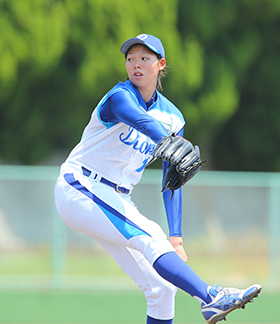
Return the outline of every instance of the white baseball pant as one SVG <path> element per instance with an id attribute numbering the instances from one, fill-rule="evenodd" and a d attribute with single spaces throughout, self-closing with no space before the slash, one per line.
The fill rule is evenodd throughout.
<path id="1" fill-rule="evenodd" d="M 61 218 L 66 225 L 75 230 L 85 233 L 91 237 L 107 251 L 110 253 L 119 265 L 136 283 L 145 295 L 147 302 L 147 315 L 154 318 L 164 320 L 174 318 L 174 299 L 177 290 L 175 286 L 163 279 L 154 269 L 152 265 L 157 258 L 163 254 L 168 252 L 175 251 L 159 225 L 141 214 L 131 200 L 129 195 L 116 192 L 115 189 L 96 181 L 91 177 L 87 177 L 82 174 L 83 173 L 73 169 L 67 173 L 61 174 L 57 181 L 55 188 L 55 199 L 57 210 Z"/>

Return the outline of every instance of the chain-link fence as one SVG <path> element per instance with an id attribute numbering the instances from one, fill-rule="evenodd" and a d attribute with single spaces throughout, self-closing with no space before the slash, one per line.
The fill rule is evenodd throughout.
<path id="1" fill-rule="evenodd" d="M 210 284 L 216 284 L 240 287 L 258 282 L 270 290 L 280 290 L 279 270 L 280 266 L 280 173 L 249 173 L 201 171 L 183 188 L 183 235 L 185 249 L 189 257 L 189 263 L 200 276 Z M 67 228 L 60 219 L 55 210 L 53 190 L 59 171 L 57 167 L 0 166 L 0 288 L 32 288 L 89 289 L 134 289 L 135 285 L 118 267 L 109 255 L 87 236 Z M 146 170 L 141 181 L 132 193 L 132 199 L 143 214 L 159 223 L 168 235 L 168 231 L 161 191 L 161 170 Z"/>

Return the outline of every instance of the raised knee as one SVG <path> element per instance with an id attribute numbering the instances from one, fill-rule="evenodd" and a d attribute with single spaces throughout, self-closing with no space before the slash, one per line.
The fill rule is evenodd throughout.
<path id="1" fill-rule="evenodd" d="M 162 285 L 155 287 L 147 294 L 145 294 L 147 301 L 147 307 L 148 305 L 147 313 L 149 316 L 160 319 L 170 319 L 174 317 L 175 300 L 175 296 L 177 291 L 177 288 L 168 282 L 164 282 Z"/>
<path id="2" fill-rule="evenodd" d="M 159 291 L 158 294 L 160 294 L 161 298 L 172 299 L 175 297 L 177 290 L 177 288 L 172 284 L 168 282 L 164 285 L 165 286 L 159 287 Z"/>
<path id="3" fill-rule="evenodd" d="M 151 301 L 151 303 L 158 304 L 160 300 L 161 301 L 165 301 L 169 302 L 174 299 L 175 295 L 176 295 L 177 289 L 175 286 L 170 283 L 166 281 L 167 282 L 162 282 L 162 284 L 154 287 L 150 290 L 145 292 L 146 299 Z"/>

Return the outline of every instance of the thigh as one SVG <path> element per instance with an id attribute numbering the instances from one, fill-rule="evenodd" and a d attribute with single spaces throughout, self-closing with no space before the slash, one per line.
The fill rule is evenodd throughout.
<path id="1" fill-rule="evenodd" d="M 96 237 L 118 245 L 126 246 L 139 251 L 146 257 L 151 264 L 162 254 L 174 250 L 160 226 L 141 214 L 131 201 L 129 196 L 117 193 L 114 189 L 103 184 L 91 180 L 78 174 L 72 174 L 68 177 L 61 177 L 58 181 L 55 191 L 57 209 L 63 221 L 70 227 L 76 230 L 86 233 L 92 237 Z"/>
<path id="2" fill-rule="evenodd" d="M 97 193 L 102 191 L 102 187 L 98 190 L 98 185 L 94 187 L 96 193 L 93 193 L 93 188 L 85 194 L 84 192 L 67 183 L 62 176 L 57 182 L 55 189 L 55 199 L 57 210 L 61 218 L 66 225 L 71 228 L 89 235 L 92 237 L 99 237 L 117 244 L 124 245 L 127 239 L 118 231 L 114 223 L 109 219 L 113 217 L 108 217 L 105 207 L 105 201 L 102 205 L 102 200 L 98 198 Z M 113 201 L 111 197 L 111 205 L 118 204 L 118 201 Z M 99 204 L 91 198 L 95 197 L 100 200 Z M 89 197 L 89 193 L 92 193 L 92 197 Z M 111 193 L 107 193 L 108 197 Z"/>

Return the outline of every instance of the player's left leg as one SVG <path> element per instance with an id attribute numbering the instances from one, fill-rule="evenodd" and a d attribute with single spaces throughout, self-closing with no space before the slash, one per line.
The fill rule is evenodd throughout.
<path id="1" fill-rule="evenodd" d="M 218 321 L 225 319 L 228 314 L 234 310 L 240 308 L 244 308 L 247 303 L 250 302 L 261 293 L 262 286 L 257 284 L 253 285 L 246 289 L 226 288 L 222 288 L 217 285 L 213 287 L 208 286 L 190 267 L 186 264 L 173 252 L 169 252 L 159 257 L 154 263 L 154 267 L 162 277 L 171 282 L 179 288 L 187 292 L 200 301 L 202 314 L 208 324 L 214 324 Z M 172 269 L 170 266 L 172 263 Z"/>

